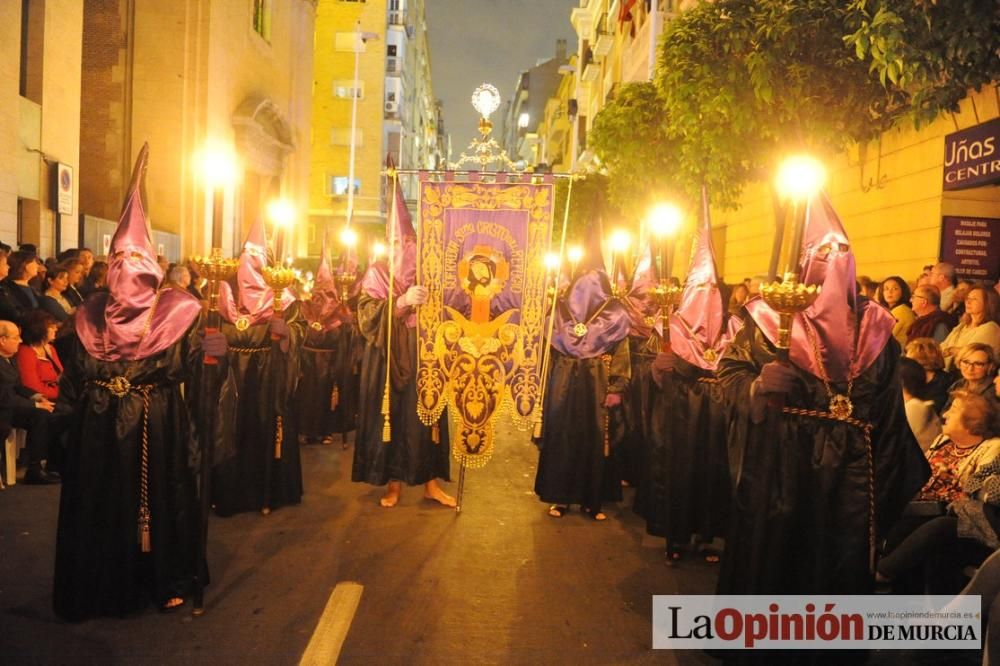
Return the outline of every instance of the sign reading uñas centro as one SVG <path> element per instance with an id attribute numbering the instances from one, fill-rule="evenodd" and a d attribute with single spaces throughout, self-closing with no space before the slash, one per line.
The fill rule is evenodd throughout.
<path id="1" fill-rule="evenodd" d="M 995 280 L 1000 274 L 1000 219 L 994 218 L 966 217 L 954 217 L 944 216 L 942 220 L 941 261 L 952 263 L 959 277 L 980 280 Z"/>
<path id="2" fill-rule="evenodd" d="M 943 187 L 945 191 L 966 189 L 994 183 L 1000 183 L 1000 117 L 987 122 L 946 136 L 943 177 Z"/>

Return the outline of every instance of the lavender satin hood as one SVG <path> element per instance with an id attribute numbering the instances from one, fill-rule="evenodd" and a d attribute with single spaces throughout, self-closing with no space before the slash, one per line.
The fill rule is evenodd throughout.
<path id="1" fill-rule="evenodd" d="M 552 346 L 562 354 L 579 359 L 592 358 L 610 352 L 613 346 L 629 334 L 630 322 L 626 309 L 613 295 L 608 277 L 603 271 L 589 270 L 580 275 L 571 285 L 568 292 L 560 301 L 556 309 Z M 585 324 L 586 333 L 580 337 L 573 331 L 577 324 Z"/>

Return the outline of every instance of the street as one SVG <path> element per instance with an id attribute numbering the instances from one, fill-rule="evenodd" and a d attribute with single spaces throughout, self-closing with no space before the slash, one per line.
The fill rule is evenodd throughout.
<path id="1" fill-rule="evenodd" d="M 651 651 L 651 594 L 711 593 L 717 568 L 697 558 L 670 569 L 665 565 L 662 540 L 645 536 L 644 524 L 630 509 L 631 490 L 622 504 L 608 507 L 609 521 L 597 524 L 576 510 L 559 519 L 549 517 L 532 491 L 537 450 L 523 434 L 513 431 L 502 434 L 493 460 L 482 470 L 468 470 L 463 510 L 459 515 L 422 498 L 422 488 L 406 488 L 397 508 L 379 508 L 380 489 L 350 482 L 351 450 L 339 445 L 302 447 L 306 493 L 301 506 L 281 509 L 268 516 L 244 514 L 211 522 L 209 557 L 213 580 L 206 593 L 206 615 L 193 619 L 189 606 L 168 616 L 151 609 L 134 618 L 66 624 L 53 617 L 50 598 L 59 487 L 17 486 L 0 494 L 0 658 L 4 663 L 195 664 L 297 664 L 308 648 L 313 657 L 329 647 L 313 637 L 334 588 L 344 582 L 363 586 L 354 617 L 324 617 L 322 632 L 350 623 L 339 656 L 340 663 L 456 664 L 461 663 L 644 663 L 711 664 L 713 660 L 702 654 Z M 444 487 L 456 493 L 458 470 L 453 463 L 453 482 Z"/>

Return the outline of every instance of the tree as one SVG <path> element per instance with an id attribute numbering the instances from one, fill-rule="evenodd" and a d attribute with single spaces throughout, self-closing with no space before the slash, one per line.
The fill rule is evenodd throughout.
<path id="1" fill-rule="evenodd" d="M 664 108 L 653 83 L 630 83 L 622 86 L 613 99 L 596 116 L 587 140 L 608 173 L 608 200 L 630 219 L 640 218 L 657 198 L 676 199 L 679 192 L 674 165 L 679 142 L 668 134 Z"/>
<path id="2" fill-rule="evenodd" d="M 609 179 L 606 175 L 593 173 L 573 182 L 569 211 L 567 234 L 567 242 L 581 242 L 591 233 L 602 234 L 603 217 L 615 211 L 609 209 L 608 200 Z M 556 183 L 553 208 L 554 218 L 552 244 L 557 248 L 560 241 L 569 187 L 569 179 L 559 179 Z"/>
<path id="3" fill-rule="evenodd" d="M 794 150 L 809 150 L 822 153 L 840 151 L 851 142 L 868 140 L 892 125 L 903 110 L 903 96 L 897 91 L 886 90 L 843 40 L 850 6 L 840 0 L 722 0 L 701 4 L 677 18 L 668 26 L 660 50 L 656 83 L 664 102 L 667 131 L 682 141 L 676 165 L 683 185 L 688 191 L 704 180 L 714 201 L 727 205 L 735 204 L 745 183 L 765 178 L 781 154 Z"/>
<path id="4" fill-rule="evenodd" d="M 931 122 L 943 112 L 957 111 L 959 103 L 969 91 L 1000 80 L 1000 6 L 993 0 L 855 0 L 850 3 L 845 41 L 887 89 L 899 92 L 907 102 L 907 114 L 918 126 Z"/>

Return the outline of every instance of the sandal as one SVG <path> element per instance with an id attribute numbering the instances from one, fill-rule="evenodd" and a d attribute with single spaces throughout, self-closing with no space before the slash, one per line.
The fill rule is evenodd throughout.
<path id="1" fill-rule="evenodd" d="M 601 522 L 607 520 L 607 515 L 599 510 L 595 512 L 588 508 L 585 508 L 584 511 L 590 516 L 593 521 Z"/>
<path id="2" fill-rule="evenodd" d="M 551 505 L 548 511 L 548 515 L 553 516 L 551 517 L 561 518 L 569 511 L 569 507 L 564 505 Z"/>

